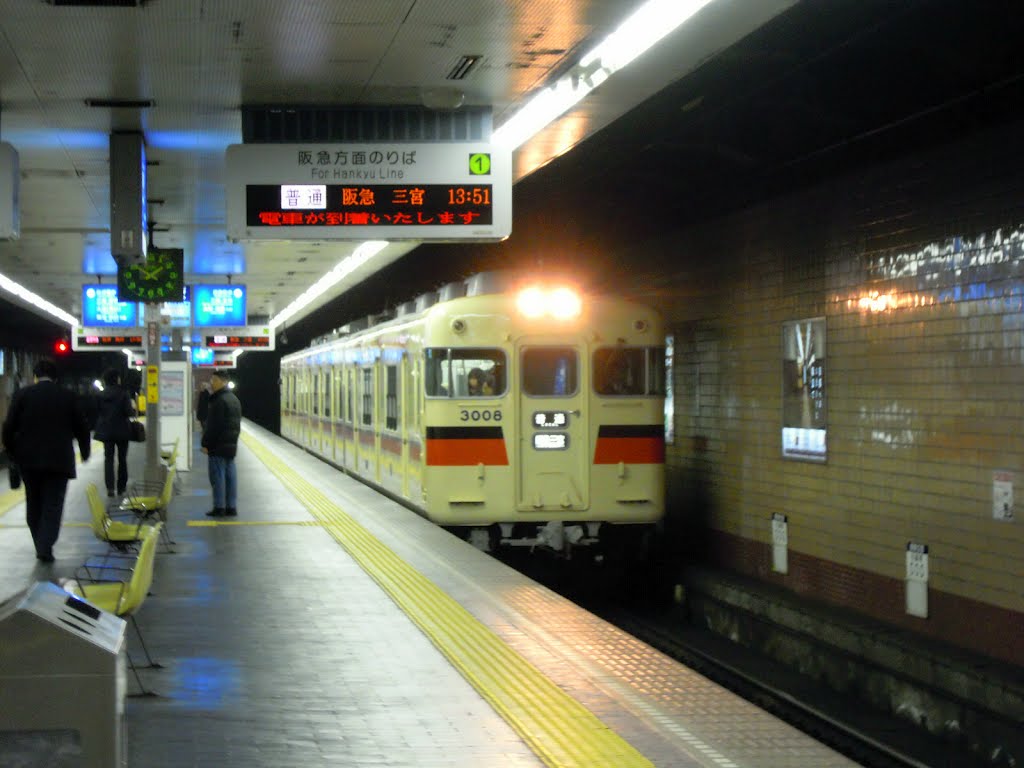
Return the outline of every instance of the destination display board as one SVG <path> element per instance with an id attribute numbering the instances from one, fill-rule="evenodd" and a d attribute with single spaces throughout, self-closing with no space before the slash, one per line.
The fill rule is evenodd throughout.
<path id="1" fill-rule="evenodd" d="M 232 240 L 414 240 L 439 242 L 503 240 L 511 234 L 511 151 L 482 142 L 430 143 L 382 143 L 372 144 L 247 144 L 230 146 L 227 151 L 227 233 Z"/>
<path id="2" fill-rule="evenodd" d="M 273 350 L 275 346 L 275 339 L 272 330 L 266 326 L 247 326 L 239 328 L 228 327 L 203 329 L 203 336 L 201 345 L 216 350 L 231 349 L 254 350 Z"/>
<path id="3" fill-rule="evenodd" d="M 108 328 L 80 328 L 71 338 L 73 351 L 119 351 L 123 349 L 137 349 L 143 347 L 143 340 L 141 329 L 133 329 L 132 333 L 126 334 L 124 330 L 113 327 Z"/>

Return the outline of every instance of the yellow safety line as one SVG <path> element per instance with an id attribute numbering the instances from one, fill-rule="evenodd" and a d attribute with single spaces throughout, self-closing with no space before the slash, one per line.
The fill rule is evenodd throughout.
<path id="1" fill-rule="evenodd" d="M 0 496 L 0 517 L 2 517 L 19 504 L 24 502 L 25 498 L 24 493 L 24 484 L 16 490 L 8 490 Z M 94 440 L 91 446 L 92 453 L 95 453 L 97 445 L 102 450 L 103 444 Z M 82 464 L 77 452 L 75 454 L 76 464 Z"/>
<path id="2" fill-rule="evenodd" d="M 326 530 L 389 595 L 485 699 L 513 727 L 545 764 L 554 768 L 613 766 L 617 768 L 650 768 L 653 763 L 506 644 L 451 597 L 399 557 L 251 434 L 243 432 L 242 441 L 324 525 Z"/>
<path id="3" fill-rule="evenodd" d="M 247 526 L 267 526 L 278 525 L 309 526 L 320 527 L 324 524 L 320 521 L 298 520 L 300 521 L 263 521 L 241 520 L 222 520 L 213 519 L 209 520 L 189 520 L 186 526 L 193 527 L 238 526 L 242 525 Z"/>
<path id="4" fill-rule="evenodd" d="M 0 496 L 0 517 L 2 517 L 12 509 L 18 505 L 24 502 L 25 498 L 24 491 L 24 486 L 16 490 L 8 490 Z"/>

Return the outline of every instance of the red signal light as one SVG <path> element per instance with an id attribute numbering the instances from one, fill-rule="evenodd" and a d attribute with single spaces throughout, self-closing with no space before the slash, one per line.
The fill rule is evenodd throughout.
<path id="1" fill-rule="evenodd" d="M 68 353 L 70 350 L 70 344 L 67 340 L 61 339 L 55 342 L 54 346 L 54 350 L 56 354 L 61 355 Z"/>

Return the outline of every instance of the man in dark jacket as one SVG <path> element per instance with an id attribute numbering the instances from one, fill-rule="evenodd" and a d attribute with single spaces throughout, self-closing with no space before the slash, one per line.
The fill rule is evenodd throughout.
<path id="1" fill-rule="evenodd" d="M 132 398 L 126 389 L 121 386 L 121 377 L 118 370 L 111 368 L 104 372 L 103 377 L 104 388 L 99 398 L 98 415 L 95 427 L 95 438 L 104 443 L 104 465 L 105 481 L 108 497 L 125 494 L 128 478 L 127 457 L 130 435 L 130 419 L 135 413 Z M 115 491 L 115 451 L 117 459 L 116 486 Z"/>
<path id="2" fill-rule="evenodd" d="M 216 370 L 211 377 L 211 395 L 209 399 L 207 417 L 201 441 L 202 451 L 208 455 L 208 472 L 214 499 L 214 508 L 205 514 L 212 517 L 236 516 L 237 477 L 235 463 L 238 439 L 240 435 L 241 407 L 239 400 L 230 390 L 225 374 Z"/>
<path id="3" fill-rule="evenodd" d="M 77 440 L 82 461 L 88 461 L 91 446 L 88 422 L 78 397 L 73 391 L 62 389 L 56 384 L 57 370 L 53 360 L 42 359 L 34 367 L 35 384 L 17 391 L 12 399 L 2 430 L 3 444 L 21 472 L 26 494 L 26 519 L 35 544 L 37 559 L 46 563 L 53 563 L 53 547 L 59 535 L 68 480 L 76 476 L 73 440 Z"/>

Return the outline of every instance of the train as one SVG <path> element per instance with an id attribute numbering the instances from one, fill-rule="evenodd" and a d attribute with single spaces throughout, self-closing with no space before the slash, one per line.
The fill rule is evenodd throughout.
<path id="1" fill-rule="evenodd" d="M 600 552 L 636 551 L 649 541 L 664 513 L 665 401 L 665 335 L 661 318 L 655 310 L 618 297 L 586 295 L 575 285 L 530 280 L 514 273 L 488 272 L 446 285 L 397 307 L 394 312 L 353 321 L 281 360 L 281 436 L 382 491 L 487 552 L 506 547 L 542 548 L 567 555 L 589 546 Z"/>

